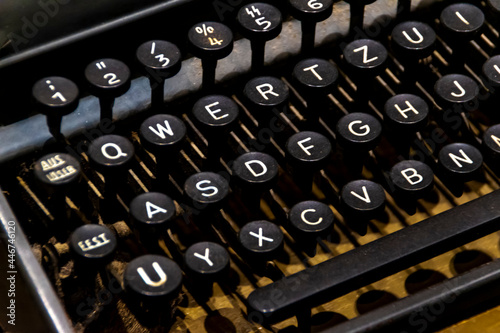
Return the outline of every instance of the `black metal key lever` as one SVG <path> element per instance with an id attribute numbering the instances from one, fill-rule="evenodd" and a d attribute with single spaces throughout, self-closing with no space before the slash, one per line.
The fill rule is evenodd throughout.
<path id="1" fill-rule="evenodd" d="M 319 305 L 373 282 L 486 235 L 499 229 L 498 222 L 500 218 L 500 191 L 496 191 L 475 200 L 398 231 L 312 267 L 256 290 L 248 298 L 248 316 L 250 320 L 272 323 L 285 319 L 296 314 L 305 309 Z"/>

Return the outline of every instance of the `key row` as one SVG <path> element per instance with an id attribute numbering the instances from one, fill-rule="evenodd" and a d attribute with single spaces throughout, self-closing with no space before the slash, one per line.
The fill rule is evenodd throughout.
<path id="1" fill-rule="evenodd" d="M 152 93 L 152 106 L 159 109 L 163 104 L 163 87 L 165 79 L 175 76 L 181 68 L 181 55 L 177 46 L 166 41 L 154 40 L 143 43 L 137 50 L 136 56 L 150 80 Z M 130 86 L 130 71 L 127 65 L 117 59 L 99 59 L 86 66 L 85 76 L 89 84 L 89 91 L 99 97 L 101 108 L 101 119 L 112 119 L 112 110 L 115 98 L 125 93 Z M 204 60 L 204 85 L 211 86 L 215 75 L 216 60 L 226 56 L 232 51 L 232 34 L 229 28 L 217 22 L 205 22 L 193 26 L 189 33 L 189 38 L 194 54 Z M 49 127 L 52 133 L 58 135 L 61 117 L 71 112 L 77 107 L 79 91 L 75 84 L 66 79 L 58 77 L 47 77 L 37 82 L 33 88 L 33 94 L 41 112 L 48 115 Z M 430 26 L 422 22 L 409 21 L 398 24 L 393 30 L 391 39 L 394 52 L 400 55 L 409 69 L 415 64 L 414 60 L 422 59 L 430 55 L 434 48 L 436 34 Z M 383 71 L 388 56 L 387 51 L 383 45 L 373 40 L 361 39 L 347 44 L 343 49 L 345 61 L 351 68 L 353 74 L 363 78 L 374 77 Z M 261 36 L 260 33 L 270 33 L 264 37 L 254 37 L 260 42 L 274 38 L 280 30 L 281 24 L 273 21 L 282 19 L 276 8 L 266 4 L 257 3 L 243 7 L 238 16 L 243 25 L 253 23 L 255 31 L 247 26 L 249 32 L 246 36 Z M 473 38 L 481 29 L 484 24 L 484 16 L 478 8 L 469 4 L 457 4 L 446 7 L 443 11 L 441 21 L 445 28 L 457 34 L 469 33 L 468 38 Z M 307 95 L 312 95 L 330 87 L 335 83 L 338 73 L 326 64 L 319 61 L 307 60 L 297 66 L 315 76 L 317 82 L 296 68 L 294 75 L 305 89 Z M 331 13 L 332 1 L 303 4 L 299 1 L 291 6 L 300 7 L 299 11 L 304 12 L 304 18 L 324 10 Z M 494 59 L 489 67 L 484 70 L 486 77 L 496 84 L 498 73 L 493 71 L 499 59 Z M 262 63 L 263 55 L 258 57 L 254 56 L 254 62 Z M 359 95 L 362 99 L 364 94 L 361 86 Z M 253 48 L 263 51 L 263 46 Z"/>

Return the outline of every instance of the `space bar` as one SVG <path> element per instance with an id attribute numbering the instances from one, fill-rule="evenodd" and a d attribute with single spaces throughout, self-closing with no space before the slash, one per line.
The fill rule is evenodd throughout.
<path id="1" fill-rule="evenodd" d="M 405 228 L 333 258 L 255 290 L 248 297 L 248 315 L 251 320 L 260 322 L 275 323 L 293 316 L 310 308 L 321 304 L 407 268 L 484 236 L 500 229 L 500 189 L 489 194 Z"/>

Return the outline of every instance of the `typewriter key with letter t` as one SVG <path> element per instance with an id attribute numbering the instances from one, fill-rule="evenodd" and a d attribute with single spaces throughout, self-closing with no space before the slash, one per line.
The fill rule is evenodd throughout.
<path id="1" fill-rule="evenodd" d="M 339 75 L 337 67 L 325 59 L 311 58 L 300 61 L 294 68 L 292 75 L 299 87 L 299 91 L 303 96 L 307 103 L 308 112 L 306 116 L 312 127 L 317 123 L 319 117 L 326 114 L 328 109 L 327 96 L 330 93 L 337 82 Z"/>
<path id="2" fill-rule="evenodd" d="M 202 60 L 203 72 L 203 88 L 207 89 L 211 89 L 215 83 L 215 78 L 217 62 L 220 59 L 227 57 L 233 51 L 233 33 L 226 25 L 216 22 L 203 22 L 197 24 L 190 29 L 188 33 L 188 38 L 190 47 L 193 54 Z"/>
<path id="3" fill-rule="evenodd" d="M 112 110 L 114 105 L 115 99 L 127 92 L 130 87 L 130 71 L 127 65 L 120 61 L 115 59 L 99 59 L 89 64 L 85 70 L 85 76 L 89 84 L 91 93 L 98 97 L 99 99 L 101 110 L 101 121 L 106 120 L 113 120 Z"/>
<path id="4" fill-rule="evenodd" d="M 56 139 L 60 139 L 61 135 L 61 125 L 62 117 L 74 111 L 77 107 L 79 103 L 79 90 L 75 83 L 65 78 L 54 76 L 44 78 L 36 82 L 32 90 L 32 94 L 39 110 L 47 117 L 47 124 L 50 132 Z"/>
<path id="5" fill-rule="evenodd" d="M 241 27 L 242 34 L 245 38 L 250 39 L 252 51 L 252 71 L 260 70 L 264 66 L 265 46 L 266 42 L 275 38 L 280 34 L 282 27 L 282 16 L 280 11 L 274 6 L 264 3 L 251 3 L 241 8 L 238 13 L 237 19 Z"/>
<path id="6" fill-rule="evenodd" d="M 164 86 L 165 80 L 174 76 L 180 71 L 182 63 L 181 53 L 177 46 L 169 42 L 161 40 L 154 40 L 146 42 L 139 46 L 136 52 L 136 56 L 138 60 L 143 67 L 150 82 L 151 90 L 151 108 L 158 110 L 161 110 L 164 102 Z"/>

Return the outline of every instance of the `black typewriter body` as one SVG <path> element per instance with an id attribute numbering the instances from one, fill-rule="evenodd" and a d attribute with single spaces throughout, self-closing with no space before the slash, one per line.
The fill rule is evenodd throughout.
<path id="1" fill-rule="evenodd" d="M 500 3 L 496 1 L 380 1 L 289 0 L 261 1 L 234 0 L 108 1 L 94 6 L 78 0 L 56 0 L 29 3 L 8 1 L 0 5 L 0 84 L 0 221 L 0 332 L 497 332 L 500 300 L 500 240 L 500 118 L 497 113 L 500 82 Z"/>

